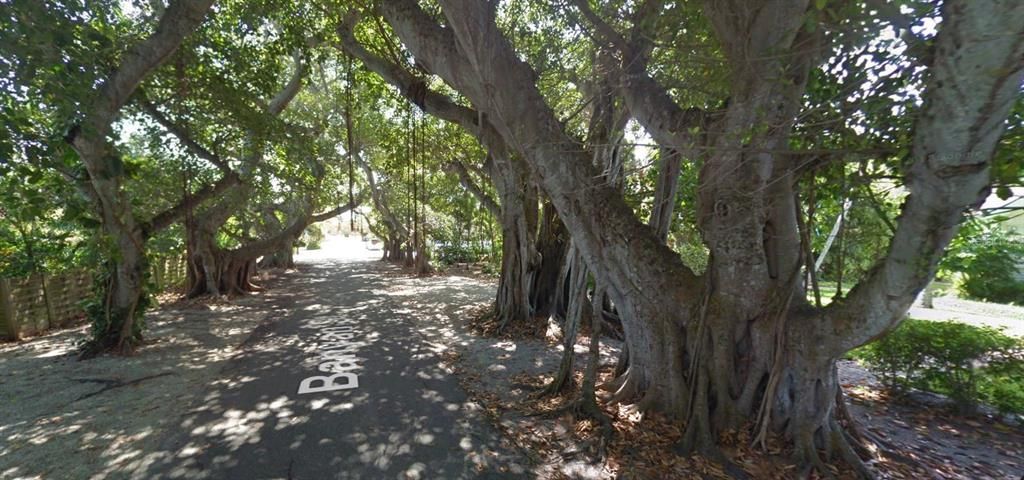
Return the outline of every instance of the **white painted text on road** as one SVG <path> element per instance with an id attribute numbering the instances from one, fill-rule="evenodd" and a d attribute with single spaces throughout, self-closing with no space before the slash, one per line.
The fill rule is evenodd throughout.
<path id="1" fill-rule="evenodd" d="M 326 373 L 330 375 L 315 375 L 304 378 L 300 383 L 297 394 L 319 393 L 358 388 L 359 384 L 357 371 L 361 369 L 356 354 L 363 343 L 356 339 L 358 333 L 353 325 L 354 321 L 347 319 L 314 321 L 313 326 L 320 324 L 330 324 L 319 331 L 317 341 L 317 368 L 320 373 Z"/>

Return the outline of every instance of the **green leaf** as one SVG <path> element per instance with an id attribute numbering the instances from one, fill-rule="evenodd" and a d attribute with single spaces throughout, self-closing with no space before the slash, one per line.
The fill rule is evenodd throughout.
<path id="1" fill-rule="evenodd" d="M 996 195 L 1002 200 L 1006 200 L 1012 196 L 1012 192 L 1009 186 L 1001 185 L 996 190 Z"/>

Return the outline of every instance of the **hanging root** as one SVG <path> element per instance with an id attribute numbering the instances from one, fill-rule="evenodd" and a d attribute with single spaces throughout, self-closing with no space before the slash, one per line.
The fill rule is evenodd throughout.
<path id="1" fill-rule="evenodd" d="M 640 386 L 640 381 L 637 375 L 630 370 L 632 369 L 628 369 L 623 374 L 613 382 L 618 384 L 617 390 L 605 400 L 608 405 L 614 405 L 637 398 L 641 389 Z"/>
<path id="2" fill-rule="evenodd" d="M 833 452 L 837 454 L 846 464 L 853 468 L 860 479 L 875 479 L 874 473 L 855 450 L 851 441 L 853 438 L 843 430 L 843 427 L 839 425 L 837 421 L 833 419 L 831 422 L 831 445 Z"/>

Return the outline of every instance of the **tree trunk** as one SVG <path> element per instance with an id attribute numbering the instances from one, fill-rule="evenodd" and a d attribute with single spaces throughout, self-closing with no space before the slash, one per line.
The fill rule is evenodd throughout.
<path id="1" fill-rule="evenodd" d="M 190 236 L 195 257 L 192 263 L 197 271 L 192 276 L 196 281 L 189 289 L 189 298 L 206 294 L 213 295 L 240 295 L 260 289 L 250 281 L 255 271 L 255 263 L 258 258 L 288 248 L 309 225 L 331 218 L 353 209 L 356 205 L 351 203 L 314 216 L 310 211 L 312 206 L 306 205 L 303 210 L 288 226 L 268 237 L 247 243 L 230 251 L 217 246 L 213 240 L 213 231 L 223 222 L 199 222 L 200 227 L 194 230 Z"/>
<path id="2" fill-rule="evenodd" d="M 512 145 L 517 145 L 559 214 L 599 284 L 607 285 L 623 318 L 630 354 L 630 365 L 616 383 L 615 399 L 636 399 L 639 409 L 652 408 L 686 421 L 685 446 L 712 452 L 720 430 L 755 420 L 760 441 L 773 430 L 793 444 L 800 466 L 825 472 L 817 449 L 857 462 L 834 416 L 838 387 L 835 360 L 845 352 L 893 329 L 929 278 L 967 208 L 986 196 L 992 155 L 1024 75 L 1020 62 L 1024 51 L 1024 4 L 981 0 L 945 2 L 923 104 L 917 123 L 907 184 L 910 193 L 886 258 L 841 301 L 819 310 L 805 304 L 799 282 L 800 248 L 788 161 L 775 153 L 788 147 L 788 132 L 799 110 L 808 73 L 820 50 L 822 30 L 802 28 L 809 9 L 807 0 L 769 0 L 761 2 L 705 2 L 704 12 L 712 25 L 733 76 L 728 106 L 714 127 L 701 177 L 699 225 L 712 257 L 706 274 L 699 278 L 659 241 L 654 229 L 641 225 L 619 194 L 599 182 L 596 170 L 547 104 L 535 83 L 538 75 L 517 54 L 497 26 L 493 6 L 473 0 L 438 0 L 447 24 L 443 27 L 412 0 L 394 0 L 381 4 L 381 12 L 420 63 L 465 95 Z"/>
<path id="3" fill-rule="evenodd" d="M 579 329 L 583 321 L 591 319 L 594 313 L 587 299 L 587 284 L 589 273 L 582 256 L 578 250 L 570 246 L 568 255 L 569 259 L 566 263 L 561 277 L 565 279 L 565 286 L 567 294 L 566 314 L 562 326 L 562 344 L 563 350 L 559 367 L 552 382 L 545 387 L 545 394 L 558 394 L 573 384 L 573 375 L 575 359 L 575 346 Z"/>
<path id="4" fill-rule="evenodd" d="M 433 274 L 434 270 L 430 263 L 429 254 L 425 246 L 421 241 L 421 244 L 417 250 L 416 254 L 415 269 L 417 275 L 424 276 Z"/>
<path id="5" fill-rule="evenodd" d="M 540 228 L 536 243 L 536 249 L 540 258 L 539 266 L 531 274 L 530 304 L 534 315 L 538 318 L 548 319 L 553 313 L 557 294 L 560 290 L 559 283 L 564 262 L 567 256 L 568 240 L 568 234 L 553 205 L 549 202 L 545 202 L 543 207 Z"/>
<path id="6" fill-rule="evenodd" d="M 78 154 L 88 173 L 89 184 L 83 186 L 84 193 L 93 201 L 106 233 L 118 249 L 112 263 L 111 277 L 102 292 L 103 308 L 93 315 L 94 337 L 83 353 L 89 355 L 112 348 L 128 353 L 141 339 L 141 329 L 135 321 L 145 308 L 144 278 L 145 262 L 145 236 L 132 211 L 132 203 L 120 185 L 124 172 L 124 163 L 108 140 L 112 133 L 112 124 L 121 109 L 149 73 L 160 66 L 191 32 L 201 24 L 213 0 L 181 0 L 168 6 L 154 31 L 124 53 L 117 68 L 103 81 L 97 92 L 82 102 L 84 119 L 72 129 L 65 139 Z"/>
<path id="7" fill-rule="evenodd" d="M 263 259 L 259 264 L 259 268 L 284 269 L 295 269 L 294 254 L 294 241 L 289 241 L 286 245 L 277 251 L 266 256 Z"/>
<path id="8" fill-rule="evenodd" d="M 502 263 L 494 309 L 500 332 L 514 323 L 532 321 L 533 316 L 529 301 L 531 274 L 531 261 L 534 254 L 530 233 L 526 231 L 523 219 L 506 213 L 502 219 Z M 506 207 L 505 211 L 512 210 Z"/>
<path id="9" fill-rule="evenodd" d="M 495 312 L 500 331 L 515 323 L 525 324 L 536 320 L 530 302 L 532 272 L 539 267 L 539 257 L 535 247 L 537 227 L 537 196 L 536 189 L 529 180 L 525 167 L 519 160 L 499 155 L 492 155 L 488 166 L 501 200 L 499 216 L 502 230 L 502 264 L 495 306 Z"/>
<path id="10" fill-rule="evenodd" d="M 112 347 L 123 352 L 130 351 L 142 338 L 142 329 L 134 320 L 142 314 L 147 302 L 144 290 L 144 272 L 146 267 L 145 256 L 141 231 L 137 230 L 131 234 L 119 233 L 118 240 L 120 257 L 114 264 L 114 277 L 108 313 L 109 320 L 104 338 L 98 346 L 101 350 Z"/>

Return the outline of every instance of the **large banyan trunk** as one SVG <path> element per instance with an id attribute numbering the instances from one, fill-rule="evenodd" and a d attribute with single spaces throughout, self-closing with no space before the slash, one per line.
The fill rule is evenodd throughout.
<path id="1" fill-rule="evenodd" d="M 294 242 L 289 242 L 286 246 L 266 256 L 260 261 L 258 266 L 261 268 L 291 269 L 295 268 L 294 253 Z"/>
<path id="2" fill-rule="evenodd" d="M 111 125 L 143 79 L 153 70 L 159 67 L 191 32 L 201 23 L 213 1 L 207 0 L 174 2 L 162 14 L 159 27 L 144 39 L 127 49 L 124 64 L 118 65 L 87 98 L 80 98 L 83 117 L 80 124 L 71 129 L 65 139 L 78 154 L 88 174 L 88 181 L 81 184 L 83 193 L 94 202 L 105 230 L 118 248 L 107 283 L 100 288 L 102 308 L 93 312 L 93 337 L 82 353 L 87 356 L 112 348 L 125 352 L 130 351 L 141 339 L 141 328 L 135 321 L 144 309 L 145 236 L 133 214 L 131 201 L 122 189 L 121 181 L 124 175 L 124 165 L 109 140 L 112 130 Z"/>
<path id="3" fill-rule="evenodd" d="M 687 446 L 714 452 L 720 430 L 755 421 L 758 441 L 769 431 L 782 434 L 793 446 L 802 466 L 828 473 L 818 456 L 819 448 L 858 464 L 836 420 L 836 358 L 895 327 L 931 276 L 966 209 L 986 198 L 991 158 L 1024 75 L 1019 61 L 1024 55 L 1024 9 L 1016 2 L 949 0 L 942 3 L 943 23 L 937 36 L 921 112 L 916 123 L 906 183 L 910 192 L 886 257 L 846 297 L 819 310 L 808 306 L 799 283 L 800 253 L 788 160 L 771 153 L 788 149 L 788 130 L 800 107 L 809 64 L 820 47 L 812 38 L 826 30 L 804 28 L 808 1 L 738 2 L 706 2 L 704 9 L 734 76 L 726 112 L 712 115 L 708 129 L 708 156 L 702 169 L 699 225 L 712 256 L 706 273 L 699 278 L 645 226 L 641 226 L 619 194 L 593 180 L 598 177 L 536 87 L 536 73 L 517 54 L 496 23 L 494 8 L 474 0 L 439 0 L 448 28 L 443 28 L 413 0 L 394 0 L 381 4 L 381 12 L 420 62 L 464 94 L 493 121 L 510 144 L 518 145 L 600 283 L 606 282 L 620 312 L 630 352 L 629 368 L 617 381 L 617 398 L 636 400 L 638 408 L 654 408 L 685 422 Z M 673 104 L 667 93 L 650 105 Z"/>
<path id="4" fill-rule="evenodd" d="M 434 269 L 430 262 L 430 257 L 424 241 L 421 241 L 420 244 L 416 250 L 415 265 L 415 271 L 417 275 L 426 276 L 434 273 Z"/>
<path id="5" fill-rule="evenodd" d="M 536 243 L 536 250 L 539 256 L 539 266 L 531 272 L 530 289 L 529 299 L 533 313 L 536 317 L 547 319 L 554 313 L 561 276 L 562 268 L 566 258 L 568 245 L 568 234 L 555 209 L 550 202 L 545 202 L 543 206 L 539 232 Z"/>
<path id="6" fill-rule="evenodd" d="M 387 228 L 388 233 L 382 239 L 382 261 L 394 262 L 395 263 L 402 262 L 405 258 L 405 251 L 402 247 L 405 242 L 405 238 L 398 233 L 392 228 Z"/>
<path id="7" fill-rule="evenodd" d="M 393 262 L 401 262 L 405 257 L 405 252 L 402 248 L 404 240 L 396 238 L 392 238 L 388 240 L 388 244 L 386 250 L 386 260 Z"/>
<path id="8" fill-rule="evenodd" d="M 95 162 L 99 166 L 89 163 L 92 188 L 87 190 L 91 196 L 103 221 L 103 230 L 117 246 L 117 255 L 109 261 L 108 276 L 103 283 L 97 284 L 101 308 L 90 312 L 93 327 L 92 338 L 83 351 L 83 355 L 88 356 L 111 349 L 126 353 L 142 340 L 141 329 L 136 320 L 142 314 L 145 307 L 144 276 L 146 267 L 145 252 L 145 237 L 131 211 L 129 199 L 121 189 L 119 178 L 110 172 L 112 158 L 108 157 Z M 74 144 L 84 160 L 91 155 L 90 146 L 77 138 Z"/>
<path id="9" fill-rule="evenodd" d="M 530 298 L 532 277 L 531 272 L 537 268 L 540 260 L 535 249 L 535 239 L 537 228 L 537 191 L 530 181 L 524 164 L 519 160 L 492 151 L 488 166 L 500 198 L 499 218 L 502 228 L 502 263 L 495 305 L 495 314 L 501 330 L 516 322 L 528 323 L 534 321 L 534 313 L 531 307 Z"/>
<path id="10" fill-rule="evenodd" d="M 530 273 L 532 260 L 534 253 L 530 236 L 530 232 L 526 230 L 523 219 L 506 213 L 510 209 L 506 207 L 503 212 L 502 225 L 502 263 L 495 304 L 495 315 L 499 325 L 499 329 L 503 329 L 516 322 L 526 322 L 533 319 L 529 298 L 531 277 Z"/>
<path id="11" fill-rule="evenodd" d="M 142 330 L 136 319 L 142 314 L 145 307 L 144 274 L 146 267 L 143 238 L 141 234 L 133 234 L 127 231 L 119 231 L 115 239 L 120 248 L 118 258 L 109 262 L 109 277 L 105 278 L 105 283 L 97 285 L 102 307 L 99 311 L 92 312 L 93 331 L 91 340 L 85 347 L 82 353 L 87 357 L 106 350 L 113 350 L 123 353 L 130 352 L 142 339 Z"/>
<path id="12" fill-rule="evenodd" d="M 241 295 L 261 290 L 251 279 L 257 272 L 257 259 L 265 253 L 269 255 L 283 254 L 286 262 L 290 260 L 294 266 L 291 253 L 294 240 L 293 232 L 282 232 L 275 236 L 277 240 L 262 249 L 251 251 L 244 246 L 234 250 L 227 250 L 218 246 L 215 240 L 215 233 L 223 222 L 216 216 L 208 215 L 200 218 L 188 236 L 192 255 L 187 264 L 190 282 L 187 289 L 187 298 L 194 298 L 205 295 L 219 296 L 224 295 Z"/>
<path id="13" fill-rule="evenodd" d="M 206 295 L 218 296 L 223 295 L 239 295 L 260 290 L 251 281 L 251 277 L 255 272 L 255 258 L 238 258 L 229 251 L 220 248 L 209 242 L 198 242 L 192 246 L 193 257 L 189 264 L 189 268 L 193 270 L 189 277 L 192 281 L 187 293 L 188 299 Z"/>
<path id="14" fill-rule="evenodd" d="M 534 247 L 537 227 L 537 210 L 538 196 L 536 187 L 530 181 L 525 164 L 519 159 L 511 157 L 501 142 L 492 142 L 485 166 L 487 172 L 499 195 L 499 202 L 495 200 L 479 186 L 465 165 L 458 161 L 449 163 L 449 170 L 457 174 L 461 184 L 475 196 L 500 222 L 502 229 L 502 261 L 494 312 L 500 331 L 514 323 L 531 321 L 535 318 L 530 301 L 531 286 L 533 278 L 531 274 L 539 265 L 540 259 Z"/>

